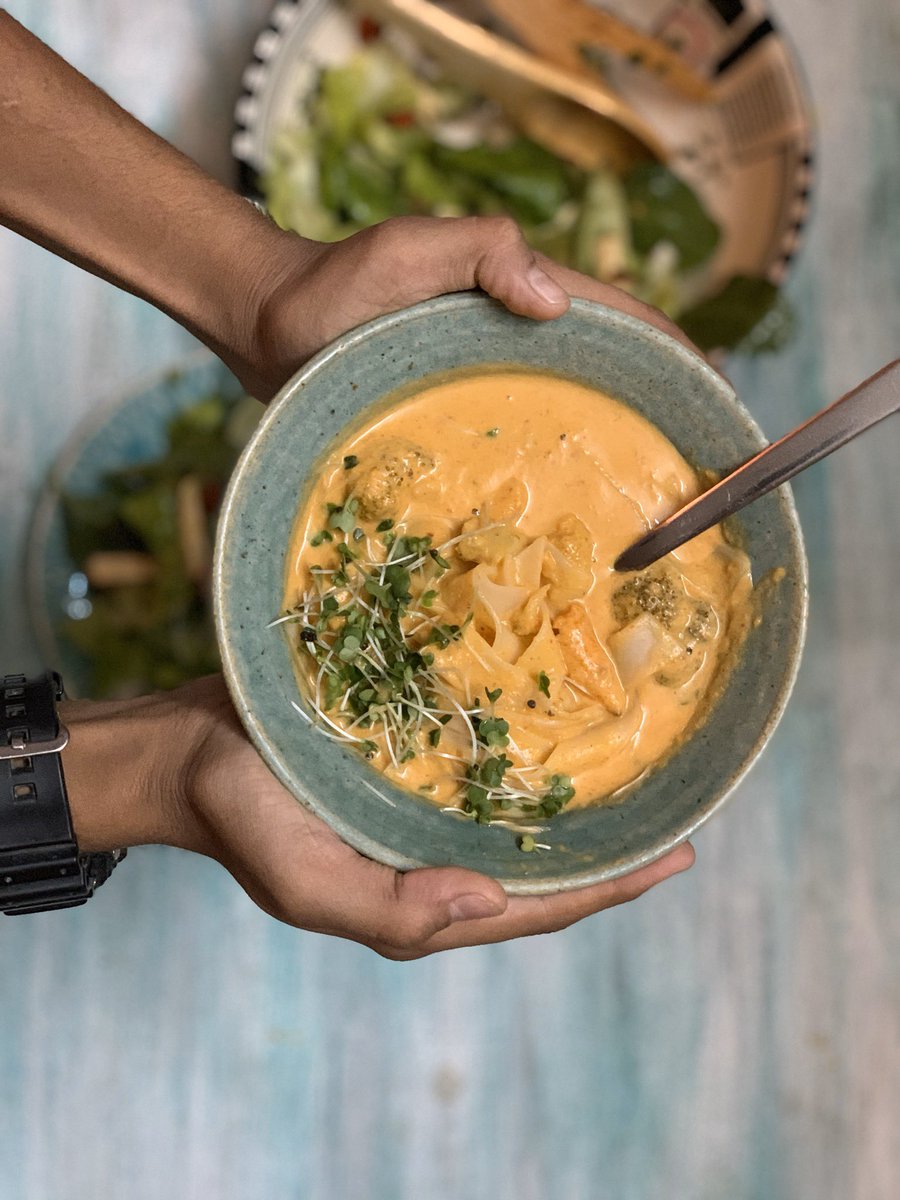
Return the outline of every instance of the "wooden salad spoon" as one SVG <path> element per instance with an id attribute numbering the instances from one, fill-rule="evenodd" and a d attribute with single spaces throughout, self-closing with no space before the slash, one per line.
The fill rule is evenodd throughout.
<path id="1" fill-rule="evenodd" d="M 715 96 L 714 85 L 665 42 L 637 30 L 613 14 L 593 7 L 580 0 L 482 0 L 488 11 L 502 21 L 516 37 L 542 57 L 582 76 L 595 79 L 597 73 L 591 68 L 589 54 L 591 50 L 607 51 L 630 60 L 657 77 L 688 99 L 702 102 L 711 100 Z"/>
<path id="2" fill-rule="evenodd" d="M 510 118 L 526 135 L 561 157 L 588 171 L 607 166 L 620 172 L 637 162 L 651 157 L 664 162 L 668 154 L 652 128 L 624 101 L 602 84 L 565 71 L 477 25 L 439 8 L 428 0 L 353 0 L 353 7 L 371 18 L 401 27 L 413 35 L 417 42 L 447 69 L 452 78 L 500 104 Z"/>
<path id="3" fill-rule="evenodd" d="M 658 525 L 621 554 L 613 565 L 618 572 L 642 570 L 697 535 L 784 483 L 795 475 L 838 449 L 874 425 L 900 410 L 900 358 L 892 362 L 806 422 L 744 463 L 704 493 Z"/>

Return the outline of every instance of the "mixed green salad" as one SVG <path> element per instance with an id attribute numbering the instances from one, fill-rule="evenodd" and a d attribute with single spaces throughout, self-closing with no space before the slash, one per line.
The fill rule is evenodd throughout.
<path id="1" fill-rule="evenodd" d="M 719 245 L 720 230 L 693 191 L 664 165 L 647 162 L 620 176 L 607 169 L 586 173 L 518 133 L 495 105 L 439 78 L 428 79 L 385 41 L 372 41 L 343 64 L 319 68 L 292 121 L 273 141 L 270 166 L 259 182 L 269 210 L 278 225 L 319 241 L 337 240 L 393 216 L 413 213 L 446 216 L 508 212 L 518 221 L 531 245 L 562 263 L 619 286 L 668 313 L 702 349 L 738 347 L 755 351 L 778 348 L 790 331 L 790 318 L 774 285 L 763 278 L 735 276 L 718 295 L 702 297 L 702 271 Z"/>
<path id="2" fill-rule="evenodd" d="M 84 594 L 61 630 L 62 636 L 86 656 L 90 673 L 90 694 L 97 697 L 123 697 L 171 687 L 219 668 L 209 588 L 215 520 L 228 478 L 259 417 L 262 405 L 248 398 L 236 401 L 212 394 L 181 411 L 168 423 L 166 448 L 158 458 L 106 473 L 92 494 L 63 494 L 62 507 L 68 549 Z"/>

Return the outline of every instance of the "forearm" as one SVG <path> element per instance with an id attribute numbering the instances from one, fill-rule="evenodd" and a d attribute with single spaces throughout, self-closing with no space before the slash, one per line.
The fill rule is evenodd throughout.
<path id="1" fill-rule="evenodd" d="M 282 233 L 250 205 L 204 174 L 196 165 L 137 121 L 0 9 L 0 222 L 86 269 L 146 299 L 175 318 L 226 359 L 253 359 L 258 316 L 289 241 L 293 271 L 306 245 L 312 253 L 314 244 Z"/>

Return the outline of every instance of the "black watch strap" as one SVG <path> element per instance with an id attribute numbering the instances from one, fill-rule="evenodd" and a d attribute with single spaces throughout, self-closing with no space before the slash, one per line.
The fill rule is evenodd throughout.
<path id="1" fill-rule="evenodd" d="M 0 677 L 0 912 L 11 915 L 82 905 L 108 876 L 126 851 L 81 855 L 73 830 L 60 755 L 68 740 L 68 732 L 59 724 L 55 704 L 65 696 L 59 674 L 48 672 L 31 679 L 19 674 Z"/>

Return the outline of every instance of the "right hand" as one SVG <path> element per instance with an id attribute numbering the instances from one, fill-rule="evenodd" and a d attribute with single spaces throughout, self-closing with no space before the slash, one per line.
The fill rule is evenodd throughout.
<path id="1" fill-rule="evenodd" d="M 194 682 L 171 692 L 123 702 L 68 702 L 61 714 L 71 733 L 64 761 L 74 826 L 83 852 L 158 841 L 207 855 L 224 865 L 253 900 L 270 915 L 296 927 L 357 941 L 389 959 L 410 960 L 451 948 L 495 942 L 559 930 L 600 911 L 630 900 L 694 863 L 694 852 L 688 843 L 629 875 L 578 890 L 537 897 L 508 897 L 495 879 L 458 867 L 426 868 L 400 872 L 362 856 L 297 801 L 273 776 L 245 735 L 220 676 Z"/>

